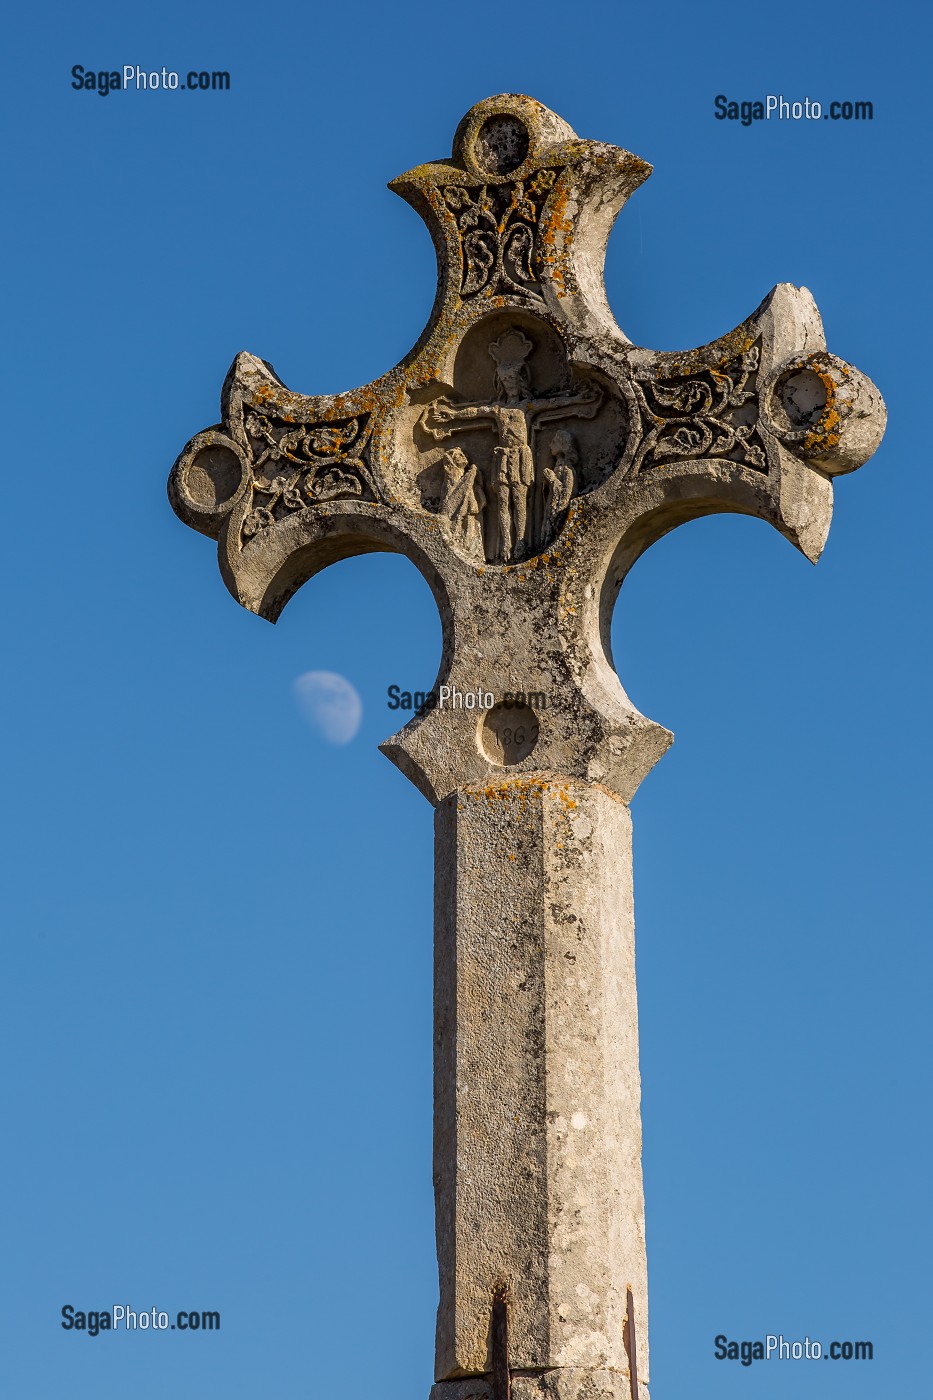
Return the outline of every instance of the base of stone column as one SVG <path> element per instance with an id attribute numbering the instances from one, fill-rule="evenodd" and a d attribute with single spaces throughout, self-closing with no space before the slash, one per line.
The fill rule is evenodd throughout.
<path id="1" fill-rule="evenodd" d="M 527 1372 L 513 1372 L 511 1378 L 511 1400 L 632 1400 L 629 1377 L 621 1372 L 583 1368 L 553 1368 L 545 1371 Z M 430 1393 L 430 1400 L 493 1400 L 491 1387 L 487 1377 L 474 1377 L 435 1383 Z M 647 1385 L 640 1381 L 638 1387 L 638 1400 L 649 1400 Z"/>

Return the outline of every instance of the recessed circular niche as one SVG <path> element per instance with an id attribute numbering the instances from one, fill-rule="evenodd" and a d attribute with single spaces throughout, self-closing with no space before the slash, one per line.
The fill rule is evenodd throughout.
<path id="1" fill-rule="evenodd" d="M 489 174 L 504 176 L 519 168 L 527 159 L 530 142 L 528 129 L 520 119 L 512 114 L 493 114 L 484 122 L 476 136 L 474 152 L 476 163 Z"/>
<path id="2" fill-rule="evenodd" d="M 776 381 L 772 393 L 772 415 L 779 428 L 792 431 L 812 427 L 819 422 L 827 406 L 827 389 L 823 377 L 808 368 L 797 368 L 787 372 Z"/>
<path id="3" fill-rule="evenodd" d="M 215 511 L 223 507 L 235 494 L 242 480 L 243 468 L 240 459 L 232 448 L 215 443 L 203 447 L 194 454 L 184 470 L 184 490 L 192 504 L 200 510 Z"/>
<path id="4" fill-rule="evenodd" d="M 533 709 L 525 703 L 511 703 L 499 702 L 484 714 L 480 730 L 480 743 L 484 754 L 489 761 L 501 766 L 511 766 L 520 762 L 528 756 L 536 746 L 539 735 L 539 724 Z"/>

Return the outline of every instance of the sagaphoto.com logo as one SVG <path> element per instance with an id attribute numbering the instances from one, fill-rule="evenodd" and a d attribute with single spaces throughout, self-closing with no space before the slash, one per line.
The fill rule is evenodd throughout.
<path id="1" fill-rule="evenodd" d="M 869 100 L 834 99 L 829 101 L 820 101 L 806 96 L 801 100 L 787 98 L 782 94 L 768 94 L 759 99 L 733 99 L 724 94 L 717 94 L 713 100 L 715 120 L 737 122 L 744 127 L 751 127 L 755 122 L 816 120 L 841 121 L 874 121 L 874 103 Z"/>
<path id="2" fill-rule="evenodd" d="M 71 88 L 77 91 L 92 92 L 105 97 L 115 92 L 214 92 L 231 91 L 231 76 L 229 71 L 213 69 L 191 69 L 181 72 L 163 67 L 156 69 L 144 68 L 137 64 L 126 64 L 114 69 L 90 68 L 76 63 L 71 69 Z"/>

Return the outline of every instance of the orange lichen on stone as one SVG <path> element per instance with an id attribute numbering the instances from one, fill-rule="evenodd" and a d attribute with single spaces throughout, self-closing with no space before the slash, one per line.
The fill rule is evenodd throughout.
<path id="1" fill-rule="evenodd" d="M 539 261 L 548 271 L 551 280 L 554 284 L 558 298 L 567 296 L 565 265 L 573 231 L 573 221 L 568 211 L 570 188 L 569 184 L 559 182 L 551 195 L 548 220 L 539 237 Z M 558 249 L 558 236 L 564 240 L 564 245 Z"/>
<path id="2" fill-rule="evenodd" d="M 724 372 L 728 365 L 753 347 L 757 338 L 755 330 L 747 322 L 708 345 L 688 352 L 676 352 L 659 356 L 654 369 L 656 379 L 688 377 L 705 372 L 717 377 L 728 377 Z M 656 417 L 655 421 L 659 423 L 665 421 Z"/>

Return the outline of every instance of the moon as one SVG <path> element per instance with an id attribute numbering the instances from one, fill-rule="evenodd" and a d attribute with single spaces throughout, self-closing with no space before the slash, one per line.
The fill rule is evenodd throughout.
<path id="1" fill-rule="evenodd" d="M 360 727 L 363 709 L 360 697 L 354 686 L 342 675 L 328 671 L 309 671 L 296 678 L 293 684 L 296 701 L 301 712 L 310 725 L 327 741 L 336 745 L 345 745 L 353 740 Z"/>

